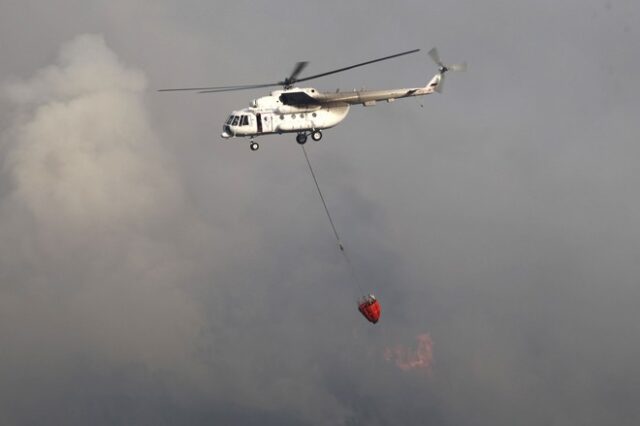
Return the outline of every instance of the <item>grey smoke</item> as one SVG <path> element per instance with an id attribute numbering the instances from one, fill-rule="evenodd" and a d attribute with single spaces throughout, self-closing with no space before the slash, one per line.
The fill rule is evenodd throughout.
<path id="1" fill-rule="evenodd" d="M 638 171 L 638 1 L 583 0 L 527 2 L 325 2 L 94 2 L 25 0 L 0 4 L 1 129 L 0 232 L 0 423 L 7 424 L 568 424 L 638 424 L 637 384 L 640 349 L 637 303 L 640 297 Z M 336 246 L 299 148 L 290 136 L 260 138 L 261 150 L 252 156 L 244 140 L 219 141 L 220 124 L 231 110 L 245 106 L 262 91 L 205 96 L 155 93 L 156 88 L 196 84 L 235 84 L 280 80 L 297 60 L 310 60 L 310 74 L 420 46 L 421 54 L 312 82 L 320 90 L 423 85 L 436 71 L 424 52 L 434 45 L 447 62 L 469 61 L 470 72 L 450 75 L 444 95 L 424 98 L 424 108 L 410 101 L 353 110 L 347 120 L 307 148 L 330 209 L 365 290 L 375 292 L 382 304 L 382 320 L 372 328 L 354 308 L 358 294 Z M 384 359 L 385 347 L 410 346 L 422 332 L 434 339 L 431 375 L 406 373 Z M 88 31 L 104 33 L 107 48 L 99 36 L 76 37 Z"/>
<path id="2" fill-rule="evenodd" d="M 82 35 L 63 46 L 56 64 L 45 68 L 29 79 L 11 83 L 5 88 L 14 111 L 13 126 L 3 133 L 3 180 L 7 186 L 3 195 L 0 226 L 0 268 L 3 272 L 0 333 L 3 337 L 2 363 L 4 412 L 9 423 L 36 420 L 40 417 L 26 401 L 35 401 L 57 422 L 84 422 L 87 412 L 69 413 L 71 401 L 106 398 L 105 391 L 131 395 L 133 407 L 114 402 L 117 411 L 108 416 L 131 420 L 131 409 L 139 410 L 139 421 L 161 421 L 201 399 L 216 401 L 209 416 L 238 416 L 236 398 L 252 410 L 292 410 L 296 419 L 310 421 L 319 418 L 337 421 L 347 412 L 332 397 L 314 389 L 318 373 L 301 364 L 277 379 L 259 376 L 262 366 L 252 363 L 252 346 L 270 340 L 268 336 L 247 341 L 237 334 L 232 342 L 223 336 L 232 329 L 228 318 L 250 317 L 253 303 L 261 314 L 268 299 L 260 287 L 236 300 L 237 306 L 221 299 L 235 285 L 239 295 L 243 287 L 217 279 L 211 258 L 217 266 L 230 260 L 216 244 L 215 229 L 203 221 L 188 198 L 176 167 L 151 127 L 143 96 L 146 85 L 143 73 L 121 63 L 100 36 Z M 202 285 L 214 299 L 205 308 L 197 297 Z M 139 400 L 148 387 L 156 388 L 151 406 Z M 175 406 L 153 407 L 176 398 Z M 87 388 L 88 395 L 78 394 L 79 388 Z"/>
<path id="3" fill-rule="evenodd" d="M 195 249 L 189 239 L 206 239 L 196 217 L 185 205 L 184 194 L 173 165 L 150 126 L 142 95 L 146 84 L 143 73 L 122 64 L 100 36 L 83 35 L 64 45 L 56 65 L 48 66 L 29 79 L 5 87 L 14 106 L 13 126 L 3 133 L 3 190 L 0 221 L 1 321 L 3 388 L 3 410 L 17 424 L 24 414 L 15 408 L 38 396 L 21 393 L 20 383 L 33 382 L 44 396 L 49 392 L 67 392 L 73 377 L 94 364 L 119 369 L 138 364 L 151 371 L 163 371 L 181 377 L 198 377 L 200 365 L 195 361 L 195 341 L 204 324 L 199 305 L 181 286 L 192 275 L 189 251 Z M 172 232 L 163 232 L 171 224 Z"/>

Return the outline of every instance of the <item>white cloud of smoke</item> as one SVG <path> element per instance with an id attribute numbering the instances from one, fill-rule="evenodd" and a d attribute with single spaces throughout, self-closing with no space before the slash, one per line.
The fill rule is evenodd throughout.
<path id="1" fill-rule="evenodd" d="M 11 110 L 10 125 L 2 134 L 2 185 L 0 195 L 0 331 L 4 351 L 0 352 L 0 372 L 5 382 L 0 388 L 0 410 L 11 424 L 29 420 L 35 404 L 44 407 L 53 422 L 83 424 L 87 417 L 70 415 L 66 404 L 77 405 L 85 396 L 75 394 L 86 385 L 94 392 L 112 392 L 138 399 L 150 393 L 155 394 L 137 408 L 143 421 L 166 420 L 160 413 L 197 403 L 200 410 L 211 405 L 193 401 L 214 401 L 212 418 L 226 413 L 240 402 L 251 410 L 288 411 L 301 421 L 341 423 L 349 411 L 317 384 L 317 372 L 308 372 L 304 362 L 274 377 L 265 373 L 250 347 L 269 341 L 268 336 L 244 339 L 233 331 L 232 317 L 246 311 L 243 302 L 228 308 L 230 285 L 221 278 L 210 284 L 213 269 L 226 261 L 214 242 L 215 231 L 189 202 L 178 169 L 154 132 L 144 104 L 145 77 L 142 73 L 121 63 L 99 35 L 82 35 L 63 46 L 56 65 L 46 67 L 31 78 L 6 85 L 4 91 Z M 198 284 L 206 280 L 210 299 L 199 301 Z M 113 403 L 128 421 L 136 410 Z M 281 355 L 275 350 L 263 363 L 278 362 Z M 271 311 L 259 300 L 259 316 Z M 168 398 L 176 404 L 153 409 Z"/>
<path id="2" fill-rule="evenodd" d="M 198 306 L 182 288 L 191 273 L 189 252 L 198 243 L 185 242 L 206 240 L 206 230 L 184 205 L 184 194 L 175 170 L 150 127 L 142 96 L 146 84 L 143 74 L 122 64 L 99 36 L 83 35 L 62 47 L 57 65 L 49 66 L 30 79 L 6 85 L 5 91 L 13 107 L 13 124 L 2 136 L 3 158 L 0 233 L 0 311 L 2 315 L 3 355 L 18 372 L 23 363 L 46 366 L 48 371 L 71 364 L 90 353 L 101 363 L 140 363 L 149 369 L 193 370 L 194 342 L 204 323 Z M 10 331 L 20 329 L 19 336 Z M 34 359 L 22 358 L 25 353 Z"/>

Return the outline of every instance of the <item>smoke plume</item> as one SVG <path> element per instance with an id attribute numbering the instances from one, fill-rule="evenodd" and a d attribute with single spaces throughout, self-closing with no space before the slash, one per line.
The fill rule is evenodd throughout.
<path id="1" fill-rule="evenodd" d="M 294 412 L 302 419 L 324 418 L 336 425 L 348 412 L 333 395 L 316 387 L 317 377 L 303 363 L 274 377 L 263 370 L 263 360 L 255 363 L 252 348 L 262 333 L 241 328 L 251 339 L 242 338 L 232 327 L 246 316 L 246 298 L 239 304 L 236 281 L 220 278 L 225 262 L 224 244 L 215 244 L 219 231 L 199 216 L 198 209 L 189 202 L 179 169 L 154 131 L 144 102 L 146 81 L 142 73 L 122 63 L 100 36 L 83 35 L 64 45 L 56 63 L 41 70 L 31 78 L 4 85 L 4 101 L 11 112 L 1 138 L 0 221 L 0 371 L 4 386 L 0 386 L 0 424 L 40 423 L 41 419 L 34 408 L 47 413 L 48 422 L 59 424 L 87 424 L 87 413 L 75 407 L 97 405 L 106 413 L 101 424 L 124 423 L 159 424 L 174 416 L 183 419 L 198 408 L 204 417 L 226 423 L 242 411 L 262 413 L 266 410 Z M 253 284 L 246 289 L 263 305 Z M 281 355 L 276 351 L 266 362 L 277 363 Z M 208 298 L 200 297 L 206 287 Z"/>
<path id="2" fill-rule="evenodd" d="M 84 35 L 63 46 L 56 65 L 46 67 L 27 80 L 4 85 L 5 99 L 11 112 L 9 125 L 2 133 L 2 184 L 0 194 L 0 327 L 4 349 L 0 357 L 4 380 L 22 381 L 19 371 L 42 371 L 42 375 L 34 373 L 45 394 L 48 386 L 59 386 L 70 377 L 62 372 L 81 363 L 126 367 L 132 365 L 193 375 L 199 370 L 193 352 L 202 321 L 198 305 L 183 289 L 192 274 L 190 264 L 199 243 L 207 244 L 207 230 L 187 207 L 178 175 L 149 124 L 143 100 L 144 74 L 121 63 L 100 36 Z M 11 333 L 19 325 L 20 334 Z"/>

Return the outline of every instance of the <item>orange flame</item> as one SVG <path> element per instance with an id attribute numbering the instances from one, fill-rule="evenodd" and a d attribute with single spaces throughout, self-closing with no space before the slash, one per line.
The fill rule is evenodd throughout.
<path id="1" fill-rule="evenodd" d="M 385 360 L 390 361 L 394 361 L 397 367 L 404 371 L 415 370 L 417 369 L 431 373 L 433 358 L 433 342 L 429 333 L 421 334 L 416 337 L 418 341 L 417 348 L 414 350 L 410 348 L 399 345 L 392 348 L 389 347 L 385 348 L 384 355 Z"/>

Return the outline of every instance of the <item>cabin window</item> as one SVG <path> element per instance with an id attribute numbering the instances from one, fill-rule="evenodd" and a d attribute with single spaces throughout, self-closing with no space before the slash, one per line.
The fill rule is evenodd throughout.
<path id="1" fill-rule="evenodd" d="M 244 126 L 249 124 L 248 117 L 249 116 L 244 115 L 243 117 L 242 115 L 241 124 L 239 125 Z"/>
<path id="2" fill-rule="evenodd" d="M 234 118 L 232 124 L 234 126 L 238 125 L 239 121 L 239 116 L 234 116 Z"/>
<path id="3" fill-rule="evenodd" d="M 284 120 L 285 116 L 284 118 L 284 115 L 280 115 L 280 119 L 283 120 Z"/>
<path id="4" fill-rule="evenodd" d="M 314 111 L 312 114 L 313 117 L 316 117 L 317 115 Z"/>
<path id="5" fill-rule="evenodd" d="M 234 116 L 232 115 L 231 115 L 226 122 L 227 125 L 231 124 L 231 123 L 233 120 Z"/>
<path id="6" fill-rule="evenodd" d="M 292 114 L 292 118 L 295 119 L 296 117 L 296 115 L 294 114 Z"/>

